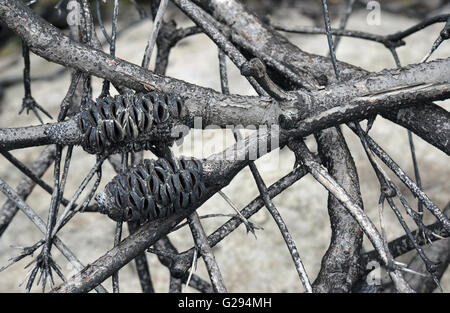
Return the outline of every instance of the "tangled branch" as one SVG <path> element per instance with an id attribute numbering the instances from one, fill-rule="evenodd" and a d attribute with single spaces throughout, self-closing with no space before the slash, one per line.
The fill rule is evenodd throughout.
<path id="1" fill-rule="evenodd" d="M 103 52 L 95 31 L 88 1 L 82 1 L 82 27 L 77 30 L 80 40 L 70 38 L 35 14 L 21 1 L 7 0 L 0 2 L 0 20 L 23 40 L 25 61 L 30 51 L 50 61 L 75 70 L 69 91 L 61 106 L 58 122 L 43 125 L 14 128 L 0 128 L 0 148 L 5 156 L 9 156 L 7 151 L 35 146 L 56 144 L 55 148 L 43 155 L 34 172 L 10 157 L 12 163 L 53 195 L 47 225 L 37 218 L 23 200 L 31 191 L 33 185 L 22 183 L 18 193 L 0 179 L 0 187 L 10 200 L 0 215 L 8 217 L 0 229 L 5 229 L 18 207 L 30 217 L 47 236 L 32 249 L 43 245 L 49 255 L 52 241 L 81 272 L 66 280 L 51 262 L 64 283 L 53 292 L 85 292 L 95 289 L 105 291 L 100 284 L 112 275 L 114 292 L 119 290 L 118 270 L 135 258 L 143 290 L 154 291 L 150 275 L 143 252 L 151 248 L 171 271 L 170 291 L 181 291 L 181 283 L 194 285 L 198 289 L 226 292 L 225 284 L 211 248 L 244 222 L 264 205 L 275 219 L 285 240 L 305 289 L 309 292 L 350 291 L 365 273 L 360 269 L 370 260 L 377 258 L 385 265 L 397 291 L 414 292 L 401 273 L 406 270 L 394 258 L 414 246 L 427 265 L 427 259 L 406 224 L 402 223 L 408 235 L 408 248 L 394 249 L 399 243 L 388 243 L 364 212 L 356 167 L 339 126 L 345 123 L 360 136 L 381 184 L 389 184 L 391 180 L 373 164 L 372 152 L 390 168 L 429 211 L 438 219 L 441 236 L 446 237 L 450 231 L 450 221 L 422 190 L 372 138 L 362 133 L 358 123 L 367 118 L 371 124 L 375 116 L 380 115 L 406 128 L 450 156 L 450 117 L 448 112 L 432 102 L 450 98 L 450 58 L 371 73 L 336 60 L 334 51 L 338 41 L 331 36 L 351 36 L 383 43 L 400 65 L 395 49 L 404 44 L 403 39 L 430 24 L 448 21 L 448 15 L 431 18 L 402 32 L 386 36 L 378 36 L 344 29 L 354 1 L 350 2 L 340 29 L 331 29 L 326 2 L 323 0 L 325 29 L 288 27 L 273 23 L 266 25 L 237 1 L 172 0 L 197 26 L 181 30 L 163 20 L 168 1 L 161 1 L 158 10 L 152 3 L 154 24 L 141 67 L 114 56 L 117 31 L 118 0 L 114 2 L 112 36 L 107 35 L 99 10 L 96 15 L 110 48 L 110 54 Z M 124 202 L 120 193 L 101 192 L 98 211 L 104 212 L 114 206 L 120 211 L 114 247 L 85 268 L 55 235 L 77 212 L 85 210 L 101 180 L 101 167 L 106 157 L 115 167 L 120 177 L 143 156 L 134 153 L 146 149 L 173 162 L 169 144 L 180 136 L 179 127 L 194 128 L 199 117 L 205 126 L 252 125 L 279 126 L 254 133 L 226 150 L 202 160 L 205 190 L 194 197 L 178 198 L 178 210 L 174 209 L 172 194 L 168 193 L 153 207 L 139 197 L 133 188 L 143 188 L 135 184 Z M 331 221 L 332 237 L 318 277 L 312 285 L 281 215 L 270 200 L 308 172 L 329 191 L 328 207 Z M 170 50 L 181 38 L 204 32 L 220 49 L 222 93 L 164 75 Z M 246 166 L 250 166 L 260 193 L 259 197 L 208 237 L 195 210 L 224 187 Z M 298 167 L 268 189 L 252 161 L 286 144 L 295 152 Z M 97 162 L 70 201 L 62 198 L 73 146 L 77 145 L 97 155 Z M 269 26 L 285 31 L 327 34 L 331 59 L 305 53 Z M 229 95 L 224 69 L 224 55 L 229 57 L 257 92 L 258 96 Z M 172 246 L 166 235 L 187 217 L 196 246 L 180 253 Z M 211 286 L 188 271 L 198 252 L 205 262 L 211 282 Z M 91 102 L 90 75 L 105 79 L 102 94 L 95 105 Z M 141 92 L 161 95 L 161 100 L 152 101 L 152 106 L 135 111 Z M 78 84 L 83 86 L 79 113 L 68 114 L 71 99 Z M 396 186 L 390 184 L 409 213 L 422 231 L 421 217 L 406 202 Z M 309 151 L 302 139 L 313 134 L 318 144 L 320 161 Z M 54 187 L 47 186 L 39 177 L 55 161 Z M 72 208 L 80 194 L 96 173 L 97 179 L 86 200 Z M 183 112 L 175 105 L 176 114 L 172 116 L 163 110 L 176 102 L 167 94 L 176 94 L 184 101 Z M 363 233 L 369 238 L 376 250 L 364 255 L 360 252 Z M 147 69 L 155 42 L 158 47 L 156 72 Z M 130 236 L 120 241 L 122 221 L 130 221 Z M 123 115 L 105 113 L 111 101 L 116 101 Z M 114 100 L 108 99 L 110 82 L 122 93 Z M 60 167 L 63 146 L 69 146 L 61 180 Z M 60 203 L 67 205 L 60 219 L 55 221 Z M 445 25 L 439 44 L 448 37 Z M 158 122 L 154 130 L 148 122 L 154 118 Z M 154 193 L 155 197 L 164 195 L 159 186 Z M 133 204 L 135 211 L 123 205 L 126 201 Z M 25 80 L 29 90 L 29 72 Z M 130 98 L 137 103 L 125 104 Z M 128 212 L 130 219 L 122 219 Z M 402 222 L 401 214 L 394 210 Z M 396 209 L 389 197 L 389 204 Z M 139 218 L 130 220 L 137 213 Z"/>

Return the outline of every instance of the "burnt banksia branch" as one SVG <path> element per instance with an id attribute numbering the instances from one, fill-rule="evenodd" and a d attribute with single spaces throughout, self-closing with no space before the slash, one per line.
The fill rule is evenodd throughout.
<path id="1" fill-rule="evenodd" d="M 153 92 L 120 95 L 100 98 L 95 102 L 90 103 L 87 108 L 83 110 L 72 119 L 62 124 L 49 127 L 45 134 L 57 142 L 60 141 L 66 143 L 72 140 L 74 144 L 80 144 L 86 152 L 93 154 L 110 154 L 120 152 L 139 151 L 149 149 L 155 145 L 170 145 L 176 138 L 172 138 L 171 129 L 177 122 L 181 122 L 184 115 L 184 100 L 177 95 Z M 79 134 L 78 138 L 67 139 L 68 134 Z M 71 127 L 73 131 L 66 131 Z"/>
<path id="2" fill-rule="evenodd" d="M 106 185 L 105 190 L 97 195 L 96 199 L 101 209 L 101 213 L 106 214 L 115 221 L 143 223 L 147 221 L 169 216 L 184 209 L 200 200 L 205 193 L 205 186 L 202 175 L 203 171 L 202 163 L 196 158 L 184 158 L 168 160 L 161 158 L 157 160 L 145 160 L 141 163 L 130 168 L 125 172 L 118 175 Z"/>

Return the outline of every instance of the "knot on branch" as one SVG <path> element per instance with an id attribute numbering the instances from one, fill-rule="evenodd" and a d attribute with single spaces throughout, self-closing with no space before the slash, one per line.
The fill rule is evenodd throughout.
<path id="1" fill-rule="evenodd" d="M 278 123 L 281 129 L 287 130 L 295 128 L 295 121 L 289 116 L 284 114 L 280 114 L 278 118 Z"/>
<path id="2" fill-rule="evenodd" d="M 161 29 L 158 36 L 157 37 L 156 42 L 158 46 L 173 47 L 178 42 L 179 38 L 179 34 L 177 31 L 177 25 L 175 21 L 171 20 L 172 21 L 162 23 L 161 28 Z"/>
<path id="3" fill-rule="evenodd" d="M 391 186 L 384 185 L 381 189 L 382 193 L 384 194 L 386 198 L 391 198 L 396 196 L 396 192 L 394 188 L 390 187 Z"/>
<path id="4" fill-rule="evenodd" d="M 288 95 L 279 87 L 271 80 L 266 71 L 266 67 L 264 63 L 258 58 L 254 58 L 242 64 L 240 71 L 241 71 L 241 75 L 248 77 L 253 77 L 269 95 L 278 100 L 284 101 L 289 99 Z"/>
<path id="5" fill-rule="evenodd" d="M 259 59 L 258 58 L 254 58 L 244 63 L 241 68 L 241 74 L 246 77 L 251 76 L 255 78 L 263 78 L 266 73 L 266 67 L 263 62 Z"/>
<path id="6" fill-rule="evenodd" d="M 388 36 L 386 40 L 383 43 L 385 47 L 389 49 L 393 49 L 406 45 L 406 42 L 403 40 L 391 40 L 389 36 Z"/>
<path id="7" fill-rule="evenodd" d="M 100 213 L 107 214 L 112 220 L 123 222 L 137 222 L 141 224 L 149 220 L 170 216 L 194 204 L 202 198 L 205 193 L 205 186 L 202 175 L 203 169 L 201 161 L 194 158 L 167 159 L 161 158 L 157 160 L 145 160 L 141 163 L 116 176 L 111 182 L 106 185 L 105 191 L 97 195 L 96 199 L 102 209 Z"/>

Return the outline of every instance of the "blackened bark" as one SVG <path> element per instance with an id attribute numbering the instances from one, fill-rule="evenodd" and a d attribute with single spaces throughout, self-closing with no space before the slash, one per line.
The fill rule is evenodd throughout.
<path id="1" fill-rule="evenodd" d="M 347 211 L 340 201 L 339 201 L 331 194 L 329 194 L 328 203 L 328 209 L 332 231 L 330 244 L 322 260 L 321 269 L 313 285 L 314 292 L 341 292 L 345 293 L 350 292 L 353 286 L 359 279 L 361 275 L 360 267 L 361 261 L 361 252 L 363 232 L 356 221 Z M 346 145 L 341 132 L 337 127 L 332 130 L 325 130 L 316 136 L 319 146 L 319 154 L 328 171 L 347 192 L 354 197 L 353 201 L 363 208 L 363 205 L 360 193 L 358 176 L 354 162 Z M 335 147 L 339 145 L 340 149 L 324 149 L 328 143 L 333 143 Z"/>

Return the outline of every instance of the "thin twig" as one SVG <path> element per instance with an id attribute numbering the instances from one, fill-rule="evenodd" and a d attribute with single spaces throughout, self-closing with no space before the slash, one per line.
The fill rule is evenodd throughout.
<path id="1" fill-rule="evenodd" d="M 243 66 L 247 64 L 247 60 L 242 54 L 219 30 L 214 24 L 218 24 L 211 17 L 207 16 L 206 12 L 205 12 L 197 6 L 189 1 L 185 0 L 174 0 L 174 3 L 200 27 L 204 30 L 204 31 L 216 44 L 220 49 L 224 51 L 227 55 L 238 68 L 242 70 Z M 246 78 L 256 91 L 261 95 L 267 95 L 267 92 L 261 88 L 261 77 L 258 78 L 253 75 L 248 75 Z M 283 99 L 285 98 L 284 93 L 277 88 L 273 90 L 272 96 Z"/>
<path id="2" fill-rule="evenodd" d="M 332 37 L 331 30 L 329 14 L 326 0 L 322 0 L 322 5 L 324 17 L 326 33 L 329 47 L 329 51 L 331 58 L 334 70 L 337 80 L 340 80 L 340 76 L 336 58 L 334 45 Z"/>
<path id="3" fill-rule="evenodd" d="M 229 89 L 227 73 L 226 64 L 226 57 L 224 52 L 220 49 L 218 49 L 219 66 L 219 70 L 221 85 L 221 89 L 223 94 L 229 95 L 230 93 Z M 222 196 L 226 202 L 230 205 L 237 214 L 243 221 L 247 229 L 247 232 L 251 232 L 256 238 L 255 230 L 263 228 L 249 221 L 241 214 L 236 206 L 228 196 L 220 190 L 218 193 Z M 236 141 L 240 140 L 242 138 L 237 138 L 236 136 L 240 137 L 241 136 L 238 130 L 233 129 L 233 133 Z"/>
<path id="4" fill-rule="evenodd" d="M 385 249 L 382 238 L 374 225 L 361 208 L 355 203 L 344 189 L 326 172 L 324 168 L 319 165 L 313 158 L 307 147 L 303 141 L 289 142 L 289 144 L 298 157 L 298 158 L 308 170 L 312 176 L 340 201 L 350 213 L 357 221 L 373 245 L 380 255 L 380 257 L 389 270 L 398 291 L 403 292 L 413 292 L 399 272 L 389 251 Z"/>
<path id="5" fill-rule="evenodd" d="M 30 51 L 25 41 L 22 41 L 22 50 L 24 61 L 24 71 L 23 78 L 25 93 L 23 100 L 22 107 L 18 114 L 20 114 L 26 109 L 27 115 L 31 109 L 42 125 L 44 123 L 38 111 L 38 109 L 51 119 L 52 117 L 46 110 L 35 101 L 31 94 L 31 90 L 30 67 L 30 54 L 29 56 Z"/>
<path id="6" fill-rule="evenodd" d="M 386 164 L 396 175 L 408 188 L 417 198 L 421 200 L 427 209 L 443 224 L 444 228 L 450 231 L 450 221 L 429 198 L 404 172 L 398 165 L 370 136 L 366 135 L 365 139 L 370 150 Z M 348 126 L 357 134 L 358 134 L 357 129 L 348 124 Z"/>
<path id="7" fill-rule="evenodd" d="M 281 216 L 271 200 L 267 192 L 267 188 L 254 163 L 250 161 L 249 166 L 256 183 L 257 187 L 266 207 L 271 214 L 280 230 L 288 248 L 301 281 L 307 293 L 312 293 L 312 287 L 302 262 L 294 241 L 289 232 Z M 219 60 L 221 84 L 223 93 L 229 94 L 229 90 L 225 60 L 225 56 L 221 50 L 219 50 Z M 241 141 L 242 137 L 238 129 L 234 129 L 233 132 L 234 137 L 237 142 Z M 255 236 L 253 228 L 251 228 L 252 232 Z M 244 223 L 248 220 L 244 219 Z M 227 197 L 224 198 L 228 201 Z"/>
<path id="8" fill-rule="evenodd" d="M 161 0 L 159 6 L 156 16 L 153 23 L 153 29 L 146 46 L 144 55 L 142 63 L 142 67 L 147 69 L 149 66 L 150 61 L 152 52 L 158 36 L 159 31 L 163 22 L 163 17 L 168 5 L 168 0 Z"/>
<path id="9" fill-rule="evenodd" d="M 343 30 L 345 29 L 349 18 L 352 13 L 354 4 L 356 0 L 349 0 L 348 3 L 345 13 L 340 22 L 339 30 Z M 341 38 L 340 36 L 336 36 L 336 37 L 334 40 L 334 49 L 336 50 L 340 42 Z"/>
<path id="10" fill-rule="evenodd" d="M 96 6 L 97 20 L 101 30 L 107 42 L 111 45 L 111 37 L 109 36 L 103 23 L 101 9 L 100 4 L 100 0 L 96 0 Z"/>
<path id="11" fill-rule="evenodd" d="M 30 170 L 38 179 L 42 176 L 54 161 L 56 153 L 56 145 L 49 145 L 43 150 L 39 156 L 33 163 L 30 168 Z M 2 235 L 16 214 L 18 208 L 13 201 L 9 200 L 3 205 L 0 211 L 0 236 Z M 17 193 L 21 198 L 25 200 L 31 193 L 35 185 L 36 185 L 34 180 L 27 178 L 23 178 L 20 182 L 16 189 Z M 49 190 L 51 191 L 51 187 Z"/>
<path id="12" fill-rule="evenodd" d="M 192 278 L 195 267 L 196 269 L 197 263 L 197 249 L 195 249 L 193 255 L 193 257 L 191 269 L 187 278 L 187 280 L 185 286 L 185 293 L 186 291 L 187 286 L 189 286 L 191 278 Z"/>
<path id="13" fill-rule="evenodd" d="M 47 278 L 52 277 L 52 263 L 56 268 L 56 264 L 51 257 L 52 237 L 52 233 L 58 212 L 60 195 L 60 167 L 62 151 L 62 146 L 57 144 L 54 168 L 54 177 L 53 175 L 54 185 L 53 192 L 51 198 L 45 234 L 45 241 L 42 250 L 35 260 L 36 262 L 26 286 L 26 292 L 30 291 L 37 273 L 40 272 L 40 276 L 37 283 L 38 285 L 43 274 L 42 291 L 45 292 Z M 53 284 L 53 277 L 50 283 Z"/>
<path id="14" fill-rule="evenodd" d="M 410 251 L 416 249 L 412 242 L 408 239 L 408 235 L 404 235 L 393 240 L 388 243 L 389 250 L 391 251 L 394 258 L 398 257 Z M 436 222 L 425 227 L 430 230 L 433 235 L 431 239 L 433 241 L 441 240 L 443 238 L 448 238 L 450 235 L 450 233 L 446 231 L 440 222 Z M 378 260 L 378 253 L 374 250 L 368 252 L 363 254 L 363 268 L 367 264 L 374 260 Z M 417 244 L 423 246 L 429 243 L 422 237 L 417 235 L 420 233 L 417 230 L 412 232 L 413 236 L 416 238 Z M 450 203 L 448 203 L 444 209 L 444 213 L 446 216 L 450 216 Z"/>
<path id="15" fill-rule="evenodd" d="M 253 162 L 249 164 L 250 168 L 255 180 L 266 207 L 271 214 L 279 229 L 283 237 L 293 260 L 294 264 L 299 276 L 302 283 L 307 293 L 312 293 L 312 287 L 307 274 L 306 270 L 304 266 L 297 248 L 293 239 L 289 232 L 287 227 L 280 214 L 274 205 L 269 196 L 267 192 L 267 188 L 258 171 L 255 164 Z"/>
<path id="16" fill-rule="evenodd" d="M 122 230 L 122 222 L 117 222 L 116 225 L 114 240 L 114 247 L 117 247 L 119 244 L 121 240 Z M 117 272 L 113 273 L 112 278 L 113 292 L 115 293 L 119 293 L 119 271 L 115 271 Z"/>
<path id="17" fill-rule="evenodd" d="M 65 220 L 68 214 L 72 209 L 73 205 L 85 188 L 94 175 L 100 168 L 106 158 L 105 156 L 101 156 L 103 157 L 98 157 L 96 163 L 91 169 L 80 185 L 77 189 L 69 202 L 64 209 L 55 225 L 55 230 L 59 230 L 61 226 Z M 79 211 L 83 207 L 85 202 L 83 202 L 76 207 Z M 73 213 L 76 213 L 75 209 Z M 99 184 L 94 184 L 95 186 Z"/>
<path id="18" fill-rule="evenodd" d="M 140 253 L 135 259 L 136 269 L 138 274 L 141 287 L 143 293 L 155 293 L 154 289 L 151 275 L 147 258 L 145 253 Z M 128 227 L 130 235 L 137 231 L 138 227 L 137 223 L 128 222 Z"/>
<path id="19" fill-rule="evenodd" d="M 196 247 L 197 246 L 206 266 L 213 288 L 215 292 L 222 293 L 226 293 L 227 291 L 222 276 L 220 269 L 216 261 L 213 253 L 211 248 L 208 243 L 206 234 L 202 226 L 198 217 L 198 214 L 195 212 L 188 217 L 189 224 Z"/>
<path id="20" fill-rule="evenodd" d="M 420 190 L 422 190 L 422 182 L 421 180 L 419 168 L 416 156 L 415 148 L 414 143 L 412 132 L 409 130 L 407 130 L 408 137 L 410 149 L 412 160 L 414 171 L 416 182 L 417 185 Z M 401 68 L 401 63 L 398 55 L 395 48 L 391 46 L 390 50 L 394 58 L 397 68 Z M 421 200 L 419 198 L 418 203 L 418 211 L 420 215 L 420 219 L 422 219 L 423 215 L 423 204 Z M 449 20 L 450 22 L 450 18 L 449 16 Z"/>
<path id="21" fill-rule="evenodd" d="M 434 16 L 411 27 L 403 31 L 388 35 L 377 35 L 359 31 L 339 29 L 330 29 L 331 34 L 339 37 L 343 36 L 367 40 L 380 43 L 384 45 L 388 48 L 394 47 L 393 48 L 405 45 L 403 39 L 421 30 L 426 27 L 436 23 L 446 22 L 450 16 L 449 14 L 444 14 L 442 15 Z M 303 34 L 325 34 L 328 32 L 324 28 L 305 26 L 297 26 L 285 25 L 271 20 L 270 25 L 276 29 L 282 31 Z"/>
<path id="22" fill-rule="evenodd" d="M 10 200 L 14 202 L 25 215 L 38 227 L 41 232 L 45 234 L 46 230 L 46 225 L 38 215 L 25 203 L 15 191 L 0 178 L 0 189 Z M 65 245 L 58 237 L 54 237 L 53 242 L 55 245 L 68 260 L 68 261 L 74 265 L 77 270 L 81 271 L 84 267 L 76 257 Z M 108 292 L 100 285 L 93 287 L 99 292 Z"/>
<path id="23" fill-rule="evenodd" d="M 308 173 L 303 167 L 298 167 L 291 172 L 272 185 L 268 189 L 268 194 L 271 199 L 278 195 Z M 211 247 L 216 245 L 239 227 L 244 222 L 239 217 L 234 216 L 211 234 L 208 237 L 208 242 Z M 189 269 L 195 248 L 193 247 L 178 256 L 173 266 L 177 273 L 184 273 Z M 249 203 L 245 208 L 241 210 L 241 214 L 248 219 L 259 211 L 264 206 L 264 202 L 261 196 L 259 196 Z"/>

